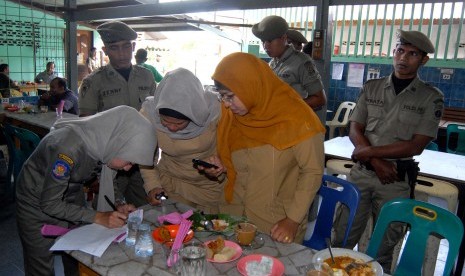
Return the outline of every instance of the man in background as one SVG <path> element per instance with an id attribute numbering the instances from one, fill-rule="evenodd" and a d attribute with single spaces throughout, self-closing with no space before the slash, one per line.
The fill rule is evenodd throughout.
<path id="1" fill-rule="evenodd" d="M 78 105 L 78 99 L 75 93 L 69 89 L 68 89 L 66 80 L 63 78 L 57 77 L 50 82 L 50 92 L 45 93 L 41 95 L 39 102 L 39 106 L 45 105 L 49 107 L 49 109 L 53 110 L 59 105 L 62 100 L 64 101 L 63 110 L 65 112 L 73 114 L 78 115 L 79 110 Z"/>
<path id="2" fill-rule="evenodd" d="M 293 46 L 295 50 L 300 51 L 302 51 L 303 47 L 303 43 L 304 44 L 308 43 L 307 39 L 302 35 L 302 33 L 296 30 L 291 29 L 287 31 L 287 40 L 288 44 Z"/>
<path id="3" fill-rule="evenodd" d="M 16 83 L 12 80 L 10 79 L 9 74 L 10 70 L 9 69 L 9 65 L 7 64 L 0 64 L 0 92 L 2 97 L 5 98 L 9 98 L 11 94 L 10 89 L 20 90 Z"/>
<path id="4" fill-rule="evenodd" d="M 312 59 L 308 55 L 296 50 L 288 45 L 288 38 L 286 34 L 288 30 L 288 23 L 281 17 L 272 15 L 266 17 L 260 22 L 252 26 L 252 33 L 259 38 L 263 44 L 263 48 L 272 59 L 270 62 L 270 66 L 275 73 L 285 82 L 289 84 L 316 113 L 324 126 L 326 119 L 326 110 L 322 107 L 326 105 L 326 98 L 321 77 L 314 64 Z"/>
<path id="5" fill-rule="evenodd" d="M 55 72 L 55 63 L 52 61 L 46 63 L 46 70 L 40 73 L 35 77 L 34 81 L 37 83 L 43 83 L 50 84 L 50 83 L 54 78 L 59 77 L 59 74 Z"/>
<path id="6" fill-rule="evenodd" d="M 154 66 L 145 63 L 147 60 L 147 51 L 144 49 L 138 49 L 135 56 L 136 62 L 136 64 L 145 68 L 152 72 L 156 82 L 158 83 L 162 80 L 163 76 L 158 72 Z"/>
<path id="7" fill-rule="evenodd" d="M 137 37 L 137 33 L 125 23 L 118 21 L 112 21 L 101 24 L 97 29 L 105 46 L 102 49 L 109 59 L 109 64 L 99 68 L 84 79 L 79 90 L 79 106 L 80 116 L 88 116 L 117 106 L 124 105 L 130 106 L 139 110 L 146 97 L 153 96 L 156 88 L 156 83 L 153 74 L 148 70 L 140 66 L 134 66 L 131 62 L 135 45 L 134 41 Z M 143 181 L 140 175 L 138 166 L 133 166 L 131 170 L 127 172 L 119 172 L 115 182 L 121 194 L 118 194 L 119 199 L 125 198 L 127 202 L 139 206 L 147 204 L 145 191 L 143 188 Z"/>
<path id="8" fill-rule="evenodd" d="M 414 187 L 418 170 L 418 163 L 414 163 L 413 156 L 421 154 L 430 141 L 436 137 L 439 123 L 443 109 L 444 98 L 442 92 L 418 78 L 418 69 L 429 60 L 428 53 L 434 53 L 435 49 L 433 45 L 426 35 L 417 31 L 405 31 L 399 30 L 395 48 L 393 52 L 393 62 L 394 72 L 386 77 L 367 81 L 362 88 L 355 108 L 350 118 L 350 128 L 349 137 L 355 148 L 351 157 L 358 162 L 351 170 L 348 180 L 357 185 L 361 193 L 360 203 L 345 247 L 352 248 L 358 243 L 371 216 L 377 218 L 382 207 L 386 202 L 396 198 L 408 198 L 413 196 Z M 385 273 L 391 274 L 392 257 L 394 246 L 404 237 L 404 224 L 394 223 L 387 229 L 377 255 Z M 338 247 L 342 246 L 343 237 L 347 226 L 347 208 L 341 208 L 342 212 L 335 223 L 336 237 L 334 245 Z"/>
<path id="9" fill-rule="evenodd" d="M 96 69 L 100 67 L 98 63 L 97 56 L 97 49 L 94 47 L 92 47 L 89 53 L 89 55 L 86 61 L 87 69 L 89 74 L 96 70 Z"/>

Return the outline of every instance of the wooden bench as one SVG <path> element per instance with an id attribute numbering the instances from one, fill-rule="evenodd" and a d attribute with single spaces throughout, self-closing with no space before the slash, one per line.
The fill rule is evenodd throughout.
<path id="1" fill-rule="evenodd" d="M 445 107 L 444 110 L 442 118 L 443 121 L 449 121 L 456 122 L 465 123 L 465 109 L 463 108 L 459 108 Z"/>

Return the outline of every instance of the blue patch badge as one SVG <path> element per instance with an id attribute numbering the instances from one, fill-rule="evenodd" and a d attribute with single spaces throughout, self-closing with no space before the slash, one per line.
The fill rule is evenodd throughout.
<path id="1" fill-rule="evenodd" d="M 70 172 L 70 168 L 69 164 L 62 160 L 57 160 L 54 165 L 52 172 L 52 175 L 57 179 L 63 179 L 69 176 Z"/>

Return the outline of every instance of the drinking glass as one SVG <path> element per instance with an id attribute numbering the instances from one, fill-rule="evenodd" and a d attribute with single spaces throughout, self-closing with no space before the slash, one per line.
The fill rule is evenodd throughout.
<path id="1" fill-rule="evenodd" d="M 136 216 L 132 217 L 130 217 L 127 222 L 127 236 L 125 240 L 126 244 L 126 245 L 130 246 L 135 245 L 138 231 L 139 226 L 141 222 L 141 218 Z"/>
<path id="2" fill-rule="evenodd" d="M 204 244 L 197 242 L 193 242 L 187 245 L 180 250 L 181 266 L 181 275 L 186 276 L 206 276 L 206 249 Z"/>
<path id="3" fill-rule="evenodd" d="M 137 234 L 137 238 L 135 246 L 135 253 L 137 256 L 144 257 L 148 257 L 153 255 L 153 244 L 151 235 L 150 226 L 149 224 L 143 223 L 144 224 L 140 224 L 138 230 Z"/>

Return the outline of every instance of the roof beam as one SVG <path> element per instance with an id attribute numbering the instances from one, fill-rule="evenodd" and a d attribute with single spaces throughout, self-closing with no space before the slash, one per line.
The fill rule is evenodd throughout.
<path id="1" fill-rule="evenodd" d="M 70 11 L 70 16 L 77 21 L 103 20 L 146 16 L 166 15 L 179 14 L 213 11 L 228 10 L 243 10 L 252 9 L 275 8 L 306 6 L 314 6 L 317 0 L 288 0 L 284 1 L 280 0 L 200 0 L 198 1 L 193 1 L 147 4 L 122 7 L 113 7 L 102 9 L 98 9 Z"/>

